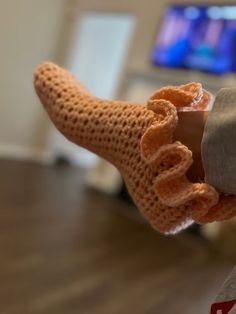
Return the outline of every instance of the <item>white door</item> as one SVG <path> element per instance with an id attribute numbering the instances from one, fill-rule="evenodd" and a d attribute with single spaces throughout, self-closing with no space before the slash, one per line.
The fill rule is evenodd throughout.
<path id="1" fill-rule="evenodd" d="M 134 29 L 135 24 L 135 20 L 134 16 L 127 14 L 103 13 L 89 12 L 79 17 L 74 29 L 71 46 L 69 50 L 66 66 L 93 94 L 99 97 L 110 98 L 114 98 L 118 85 L 120 76 L 123 69 L 127 51 L 129 46 Z M 94 165 L 97 157 L 87 151 L 77 147 L 65 139 L 54 128 L 50 142 L 50 146 L 54 156 L 59 155 L 65 156 L 72 161 L 81 165 L 88 166 Z"/>

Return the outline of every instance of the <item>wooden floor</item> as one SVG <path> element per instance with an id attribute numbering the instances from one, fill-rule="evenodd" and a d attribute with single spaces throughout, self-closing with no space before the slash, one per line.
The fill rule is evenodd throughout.
<path id="1" fill-rule="evenodd" d="M 164 237 L 150 229 L 149 226 L 132 218 L 132 209 L 123 202 L 96 192 L 87 190 L 83 184 L 83 175 L 80 170 L 68 167 L 50 167 L 21 162 L 0 160 L 0 309 L 0 314 L 76 314 L 80 313 L 109 314 L 155 313 L 166 314 L 200 314 L 209 313 L 209 307 L 223 281 L 233 264 L 216 258 L 210 251 L 204 242 L 184 234 L 173 237 Z"/>

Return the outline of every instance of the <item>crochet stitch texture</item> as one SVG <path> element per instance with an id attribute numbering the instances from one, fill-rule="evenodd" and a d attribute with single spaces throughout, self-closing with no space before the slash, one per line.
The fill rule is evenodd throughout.
<path id="1" fill-rule="evenodd" d="M 191 150 L 179 142 L 173 142 L 173 134 L 178 122 L 177 110 L 199 110 L 203 109 L 210 95 L 202 89 L 201 84 L 193 83 L 176 87 L 166 87 L 155 92 L 145 104 L 141 104 L 122 101 L 109 100 L 96 98 L 88 92 L 86 88 L 67 71 L 51 63 L 44 63 L 36 69 L 34 77 L 35 89 L 42 103 L 56 127 L 71 141 L 95 153 L 109 161 L 119 169 L 125 181 L 130 194 L 142 214 L 154 228 L 164 233 L 175 233 L 187 227 L 194 221 L 204 223 L 232 218 L 236 213 L 236 198 L 219 194 L 213 187 L 205 183 L 191 183 L 185 174 L 193 162 Z"/>

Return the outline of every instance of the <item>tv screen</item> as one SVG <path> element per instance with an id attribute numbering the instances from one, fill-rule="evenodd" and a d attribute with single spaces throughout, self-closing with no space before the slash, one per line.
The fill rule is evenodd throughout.
<path id="1" fill-rule="evenodd" d="M 231 72 L 236 72 L 236 6 L 210 5 L 172 5 L 166 9 L 159 33 L 158 33 L 155 44 L 153 48 L 151 58 L 153 64 L 160 66 L 179 68 L 186 68 L 197 69 L 213 73 L 220 74 Z"/>

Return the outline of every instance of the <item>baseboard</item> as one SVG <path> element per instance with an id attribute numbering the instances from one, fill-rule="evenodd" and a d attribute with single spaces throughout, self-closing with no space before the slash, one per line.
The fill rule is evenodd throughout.
<path id="1" fill-rule="evenodd" d="M 6 144 L 0 143 L 0 158 L 24 160 L 34 161 L 47 164 L 52 162 L 52 157 L 49 151 L 45 150 L 41 150 L 37 148 L 28 147 L 20 146 L 12 144 Z"/>

